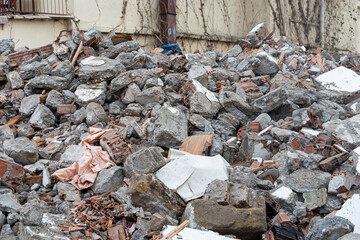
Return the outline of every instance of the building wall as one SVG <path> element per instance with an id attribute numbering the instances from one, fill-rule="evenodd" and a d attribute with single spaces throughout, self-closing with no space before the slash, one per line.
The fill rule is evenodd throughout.
<path id="1" fill-rule="evenodd" d="M 224 53 L 235 44 L 236 40 L 242 38 L 257 24 L 261 22 L 267 23 L 269 30 L 275 30 L 275 36 L 285 35 L 291 40 L 307 46 L 315 46 L 319 44 L 320 36 L 320 0 L 185 0 L 177 0 L 177 39 L 184 52 L 202 51 L 209 47 L 214 48 Z M 140 42 L 144 49 L 149 50 L 161 45 L 159 34 L 159 0 L 67 0 L 68 13 L 74 16 L 74 20 L 64 19 L 12 19 L 0 29 L 0 38 L 14 38 L 17 47 L 24 46 L 31 48 L 39 47 L 50 43 L 55 40 L 61 30 L 79 29 L 86 31 L 92 29 L 98 29 L 105 34 L 111 31 L 132 34 L 134 39 Z M 326 0 L 327 5 L 326 12 L 326 47 L 337 49 L 349 48 L 360 51 L 360 0 Z"/>
<path id="2" fill-rule="evenodd" d="M 177 23 L 177 34 L 178 42 L 185 52 L 192 52 L 196 50 L 204 51 L 207 47 L 215 48 L 223 52 L 232 47 L 237 40 L 244 36 L 254 26 L 258 23 L 267 20 L 266 12 L 267 6 L 264 4 L 265 0 L 253 0 L 250 5 L 248 0 L 177 0 L 177 15 L 176 19 Z M 134 34 L 134 38 L 139 41 L 145 49 L 151 50 L 157 45 L 161 45 L 159 34 L 159 1 L 149 0 L 74 0 L 73 5 L 74 16 L 80 21 L 76 25 L 82 30 L 98 29 L 103 32 L 115 31 L 117 32 Z"/>
<path id="3" fill-rule="evenodd" d="M 68 20 L 63 19 L 61 20 L 46 20 L 36 19 L 32 20 L 24 19 L 8 19 L 9 22 L 5 24 L 0 27 L 0 39 L 13 38 L 15 43 L 15 48 L 25 46 L 29 48 L 35 48 L 50 44 L 56 39 L 61 31 L 67 29 L 69 24 Z"/>
<path id="4" fill-rule="evenodd" d="M 320 12 L 321 0 L 267 0 L 270 12 L 270 19 L 268 23 L 271 28 L 276 29 L 275 35 L 283 35 L 297 43 L 308 46 L 319 46 L 320 42 Z M 348 48 L 360 51 L 360 0 L 325 0 L 325 48 L 333 50 L 344 50 Z"/>

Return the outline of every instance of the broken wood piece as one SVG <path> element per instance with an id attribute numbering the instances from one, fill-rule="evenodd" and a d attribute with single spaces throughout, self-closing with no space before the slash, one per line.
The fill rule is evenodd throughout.
<path id="1" fill-rule="evenodd" d="M 212 145 L 212 139 L 213 135 L 211 134 L 200 134 L 198 135 L 188 136 L 183 142 L 179 150 L 187 152 L 194 155 L 204 155 L 204 151 L 210 146 Z"/>
<path id="2" fill-rule="evenodd" d="M 274 163 L 276 164 L 272 164 L 263 166 L 256 168 L 253 169 L 254 172 L 259 171 L 270 168 L 274 167 L 279 166 L 282 164 L 280 163 Z"/>
<path id="3" fill-rule="evenodd" d="M 37 131 L 33 133 L 26 135 L 25 137 L 29 138 L 32 137 L 38 133 L 42 132 L 44 129 Z"/>
<path id="4" fill-rule="evenodd" d="M 62 231 L 70 231 L 68 232 L 74 231 L 78 231 L 86 229 L 84 227 L 80 227 L 75 225 L 68 225 L 58 224 L 58 226 L 62 228 Z"/>
<path id="5" fill-rule="evenodd" d="M 26 176 L 24 180 L 24 184 L 32 185 L 33 184 L 37 184 L 35 183 L 41 184 L 42 182 L 42 176 L 34 175 L 36 176 Z"/>
<path id="6" fill-rule="evenodd" d="M 40 95 L 40 101 L 41 103 L 45 103 L 46 99 L 47 99 L 48 93 L 45 94 L 44 93 L 41 97 Z"/>
<path id="7" fill-rule="evenodd" d="M 71 64 L 74 65 L 82 50 L 83 46 L 83 42 L 81 41 L 72 60 Z"/>
<path id="8" fill-rule="evenodd" d="M 132 41 L 133 39 L 131 35 L 129 34 L 117 34 L 113 36 L 112 35 L 111 40 L 114 45 L 124 42 L 128 41 Z"/>
<path id="9" fill-rule="evenodd" d="M 279 67 L 282 62 L 285 55 L 285 52 L 283 51 L 280 56 L 278 60 L 278 66 L 279 64 Z"/>
<path id="10" fill-rule="evenodd" d="M 109 124 L 112 126 L 118 129 L 120 129 L 124 127 L 119 125 L 113 124 Z"/>
<path id="11" fill-rule="evenodd" d="M 97 46 L 102 40 L 102 38 L 100 37 L 93 36 L 93 37 L 86 41 L 83 45 L 84 46 Z"/>
<path id="12" fill-rule="evenodd" d="M 56 62 L 56 63 L 52 65 L 52 68 L 54 68 L 62 61 L 60 61 Z"/>
<path id="13" fill-rule="evenodd" d="M 167 239 L 170 239 L 180 232 L 188 225 L 189 225 L 190 221 L 189 220 L 185 220 L 184 222 L 180 224 L 180 225 L 170 232 L 163 238 Z"/>
<path id="14" fill-rule="evenodd" d="M 258 136 L 260 136 L 271 130 L 271 129 L 275 126 L 271 125 L 270 126 L 266 128 L 259 133 L 258 132 Z"/>
<path id="15" fill-rule="evenodd" d="M 291 121 L 287 122 L 276 127 L 277 128 L 281 128 L 288 125 L 292 124 L 294 121 Z"/>
<path id="16" fill-rule="evenodd" d="M 18 115 L 14 117 L 9 120 L 6 124 L 6 125 L 10 125 L 8 126 L 15 124 L 20 120 L 21 116 L 22 115 Z"/>
<path id="17" fill-rule="evenodd" d="M 32 141 L 36 143 L 38 147 L 39 146 L 44 145 L 46 141 L 45 138 L 40 138 L 32 140 Z"/>
<path id="18" fill-rule="evenodd" d="M 318 66 L 323 70 L 321 71 L 325 72 L 324 66 L 320 55 L 319 56 L 318 54 L 316 59 Z"/>

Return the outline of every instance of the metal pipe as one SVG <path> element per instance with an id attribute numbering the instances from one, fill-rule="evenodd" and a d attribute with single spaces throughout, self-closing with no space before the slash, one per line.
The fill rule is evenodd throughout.
<path id="1" fill-rule="evenodd" d="M 325 44 L 325 0 L 321 0 L 321 5 L 320 22 L 320 26 L 321 42 L 321 47 L 324 48 Z"/>

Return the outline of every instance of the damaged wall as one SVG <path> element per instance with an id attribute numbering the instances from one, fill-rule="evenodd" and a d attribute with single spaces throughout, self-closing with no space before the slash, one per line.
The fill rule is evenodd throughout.
<path id="1" fill-rule="evenodd" d="M 254 1 L 250 4 L 245 0 L 237 1 L 239 0 L 198 0 L 194 1 L 186 0 L 177 0 L 177 31 L 178 41 L 185 52 L 192 52 L 198 49 L 203 50 L 210 46 L 222 51 L 226 50 L 238 39 L 244 36 L 255 25 L 259 22 L 264 21 L 266 16 L 261 13 L 267 10 L 263 0 L 258 0 Z M 79 20 L 77 24 L 81 30 L 97 29 L 103 32 L 108 32 L 112 30 L 123 33 L 134 34 L 136 39 L 147 49 L 152 49 L 154 45 L 159 42 L 159 8 L 158 1 L 124 0 L 125 1 L 110 0 L 106 1 L 94 0 L 78 0 L 74 2 L 74 16 Z"/>
<path id="2" fill-rule="evenodd" d="M 267 7 L 264 3 L 264 0 L 255 0 L 250 2 L 245 0 L 199 0 L 195 1 L 183 0 L 177 0 L 177 31 L 179 42 L 187 52 L 192 52 L 197 49 L 202 50 L 208 47 L 213 47 L 220 51 L 224 51 L 230 47 L 237 40 L 243 37 L 257 24 L 268 20 L 268 16 L 263 12 L 267 12 Z"/>
<path id="3" fill-rule="evenodd" d="M 251 1 L 241 0 L 176 0 L 177 20 L 177 39 L 184 52 L 193 52 L 197 50 L 203 51 L 208 47 L 216 48 L 219 52 L 224 52 L 232 46 L 239 38 L 243 38 L 256 24 L 264 21 L 271 32 L 274 28 L 276 36 L 284 35 L 294 41 L 306 46 L 317 46 L 320 42 L 320 0 L 255 0 Z M 156 46 L 161 45 L 159 34 L 159 1 L 149 0 L 68 0 L 68 13 L 74 16 L 74 20 L 68 19 L 9 19 L 9 23 L 5 24 L 0 33 L 1 38 L 13 37 L 18 46 L 26 46 L 33 48 L 42 46 L 55 40 L 61 30 L 76 28 L 86 31 L 92 29 L 97 29 L 104 33 L 114 30 L 120 33 L 127 33 L 132 34 L 135 40 L 139 41 L 144 49 L 151 50 Z M 343 49 L 350 48 L 360 51 L 360 21 L 357 20 L 360 14 L 360 0 L 348 0 L 342 1 L 326 0 L 326 47 L 330 49 Z M 28 34 L 35 34 L 42 37 L 35 40 L 29 41 Z"/>
<path id="4" fill-rule="evenodd" d="M 35 48 L 46 45 L 53 42 L 58 36 L 60 31 L 67 29 L 68 23 L 69 23 L 67 19 L 49 20 L 35 19 L 31 20 L 25 19 L 9 19 L 9 22 L 3 25 L 0 29 L 0 39 L 14 38 L 15 46 L 17 48 L 23 46 L 30 48 Z"/>
<path id="5" fill-rule="evenodd" d="M 276 29 L 275 35 L 279 35 L 286 36 L 290 39 L 306 46 L 319 46 L 321 37 L 320 32 L 320 18 L 321 0 L 266 0 L 271 12 L 271 18 L 268 24 L 270 29 Z M 360 14 L 360 0 L 347 0 L 343 1 L 333 0 L 327 0 L 325 3 L 325 48 L 335 50 L 344 50 L 350 48 L 360 50 L 360 22 L 358 18 Z"/>

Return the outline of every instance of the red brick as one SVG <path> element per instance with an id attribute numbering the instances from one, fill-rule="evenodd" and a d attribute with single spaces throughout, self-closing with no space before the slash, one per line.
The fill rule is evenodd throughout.
<path id="1" fill-rule="evenodd" d="M 71 114 L 75 112 L 76 110 L 76 106 L 72 104 L 60 104 L 58 105 L 57 106 L 57 112 L 60 114 Z"/>
<path id="2" fill-rule="evenodd" d="M 287 214 L 283 213 L 279 213 L 274 217 L 273 221 L 273 225 L 279 225 L 280 227 L 281 223 L 287 222 L 291 222 L 289 216 Z"/>
<path id="3" fill-rule="evenodd" d="M 311 154 L 316 152 L 316 148 L 315 145 L 306 145 L 305 147 L 305 151 L 307 154 Z"/>

